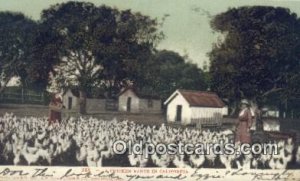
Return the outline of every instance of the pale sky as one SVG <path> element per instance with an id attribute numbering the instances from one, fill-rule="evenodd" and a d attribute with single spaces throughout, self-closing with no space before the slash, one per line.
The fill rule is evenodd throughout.
<path id="1" fill-rule="evenodd" d="M 166 37 L 158 46 L 159 49 L 166 49 L 175 51 L 181 54 L 181 55 L 188 54 L 192 62 L 196 63 L 201 67 L 204 61 L 208 61 L 208 57 L 205 55 L 212 49 L 212 43 L 216 41 L 217 35 L 213 33 L 210 27 L 207 12 L 212 15 L 215 15 L 225 11 L 231 7 L 236 7 L 248 5 L 258 5 L 279 6 L 288 8 L 292 11 L 300 15 L 300 1 L 272 0 L 209 0 L 86 0 L 87 2 L 91 2 L 97 5 L 105 4 L 112 7 L 116 7 L 122 10 L 127 9 L 131 9 L 135 12 L 140 12 L 151 17 L 160 19 L 166 14 L 170 15 L 166 20 L 162 29 L 166 36 Z M 67 0 L 0 0 L 0 11 L 18 11 L 23 13 L 33 19 L 39 19 L 42 9 L 48 8 L 52 4 L 63 2 L 67 2 Z"/>

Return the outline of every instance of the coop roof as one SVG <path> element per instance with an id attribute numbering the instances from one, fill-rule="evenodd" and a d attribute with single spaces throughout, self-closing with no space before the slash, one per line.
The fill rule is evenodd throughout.
<path id="1" fill-rule="evenodd" d="M 164 104 L 166 105 L 170 103 L 178 94 L 181 94 L 191 107 L 209 107 L 222 108 L 226 105 L 224 103 L 217 94 L 213 92 L 203 91 L 186 90 L 178 89 L 166 100 Z"/>
<path id="2" fill-rule="evenodd" d="M 118 96 L 120 96 L 127 91 L 130 90 L 139 98 L 144 99 L 158 99 L 156 100 L 160 99 L 160 97 L 156 95 L 152 94 L 142 93 L 144 92 L 139 91 L 135 88 L 131 87 L 127 87 L 129 88 L 126 88 L 119 93 Z"/>

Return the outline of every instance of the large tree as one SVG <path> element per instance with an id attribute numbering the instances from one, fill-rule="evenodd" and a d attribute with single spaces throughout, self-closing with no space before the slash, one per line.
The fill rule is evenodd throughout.
<path id="1" fill-rule="evenodd" d="M 17 76 L 21 77 L 21 80 L 24 80 L 28 68 L 32 66 L 32 63 L 30 58 L 32 51 L 33 43 L 35 38 L 37 25 L 35 22 L 26 17 L 20 13 L 4 12 L 0 12 L 0 94 L 1 94 L 12 77 Z"/>
<path id="2" fill-rule="evenodd" d="M 36 30 L 36 34 L 33 39 L 33 44 L 31 48 L 31 53 L 29 56 L 31 66 L 27 66 L 23 72 L 22 79 L 21 78 L 23 84 L 35 90 L 45 90 L 49 84 L 51 80 L 49 74 L 54 71 L 54 67 L 59 61 L 59 57 L 58 53 L 60 49 L 62 44 L 59 40 L 59 36 L 56 34 L 50 33 L 48 27 L 44 26 L 45 25 L 38 23 Z"/>
<path id="3" fill-rule="evenodd" d="M 243 98 L 250 99 L 254 106 L 260 108 L 270 96 L 276 94 L 282 97 L 296 95 L 299 89 L 295 88 L 296 82 L 299 78 L 300 62 L 300 31 L 299 20 L 295 13 L 289 12 L 290 9 L 260 6 L 250 6 L 246 7 L 234 8 L 217 15 L 212 19 L 211 24 L 212 28 L 223 35 L 224 40 L 215 44 L 210 54 L 210 58 L 211 62 L 210 71 L 212 79 L 212 89 L 228 99 L 232 102 L 238 103 Z"/>
<path id="4" fill-rule="evenodd" d="M 147 62 L 139 67 L 137 74 L 138 79 L 134 82 L 139 89 L 144 92 L 148 94 L 153 94 L 160 95 L 161 99 L 165 99 L 177 89 L 207 90 L 207 82 L 205 78 L 204 72 L 194 64 L 187 62 L 186 61 L 185 57 L 181 56 L 177 53 L 172 51 L 162 50 L 158 51 L 151 56 Z"/>
<path id="5" fill-rule="evenodd" d="M 80 94 L 80 112 L 85 114 L 86 100 L 86 92 L 93 87 L 103 85 L 110 90 L 116 87 L 124 86 L 128 79 L 128 72 L 131 63 L 138 60 L 137 55 L 145 49 L 149 51 L 160 37 L 160 34 L 156 32 L 158 23 L 150 18 L 137 13 L 132 13 L 130 10 L 122 11 L 105 6 L 97 7 L 91 3 L 79 2 L 67 2 L 69 3 L 57 4 L 43 11 L 42 16 L 42 25 L 45 31 L 43 34 L 49 34 L 53 37 L 47 46 L 54 44 L 57 51 L 53 52 L 52 56 L 45 56 L 51 60 L 55 59 L 57 62 L 53 72 L 54 78 L 60 87 L 76 86 L 79 90 Z"/>

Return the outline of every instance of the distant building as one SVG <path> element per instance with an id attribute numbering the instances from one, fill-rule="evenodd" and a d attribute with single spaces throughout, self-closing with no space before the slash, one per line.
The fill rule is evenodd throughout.
<path id="1" fill-rule="evenodd" d="M 267 106 L 266 106 L 262 108 L 262 114 L 263 112 L 262 116 L 265 117 L 279 118 L 279 109 L 275 107 Z"/>
<path id="2" fill-rule="evenodd" d="M 65 109 L 70 110 L 76 110 L 80 107 L 78 107 L 79 103 L 79 92 L 73 89 L 67 89 L 63 94 L 62 96 L 63 100 L 63 104 L 65 107 Z"/>
<path id="3" fill-rule="evenodd" d="M 188 90 L 177 90 L 163 103 L 167 108 L 166 114 L 166 118 L 168 122 L 177 122 L 183 124 L 213 124 L 218 124 L 221 120 L 224 115 L 227 115 L 228 110 L 224 103 L 218 96 L 218 95 L 212 92 L 208 92 Z"/>
<path id="4" fill-rule="evenodd" d="M 162 104 L 161 99 L 157 96 L 143 94 L 132 88 L 127 88 L 125 89 L 119 93 L 118 97 L 119 105 L 119 111 L 121 112 L 140 113 L 161 113 L 162 109 Z"/>
<path id="5" fill-rule="evenodd" d="M 94 113 L 107 111 L 107 110 L 111 111 L 115 111 L 118 110 L 114 108 L 115 106 L 110 106 L 113 102 L 116 106 L 118 101 L 114 101 L 110 99 L 107 99 L 103 96 L 99 96 L 96 98 L 91 97 L 87 96 L 86 103 L 86 111 L 89 113 Z M 79 111 L 79 91 L 75 89 L 67 89 L 63 94 L 63 103 L 67 111 L 75 111 L 75 112 Z"/>

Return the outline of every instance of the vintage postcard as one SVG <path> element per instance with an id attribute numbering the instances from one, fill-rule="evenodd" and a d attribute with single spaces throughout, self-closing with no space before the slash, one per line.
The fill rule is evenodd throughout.
<path id="1" fill-rule="evenodd" d="M 257 1 L 235 0 L 115 0 L 0 0 L 0 180 L 92 180 L 111 181 L 162 180 L 173 181 L 177 180 L 198 181 L 207 180 L 300 181 L 300 1 L 273 0 Z"/>

